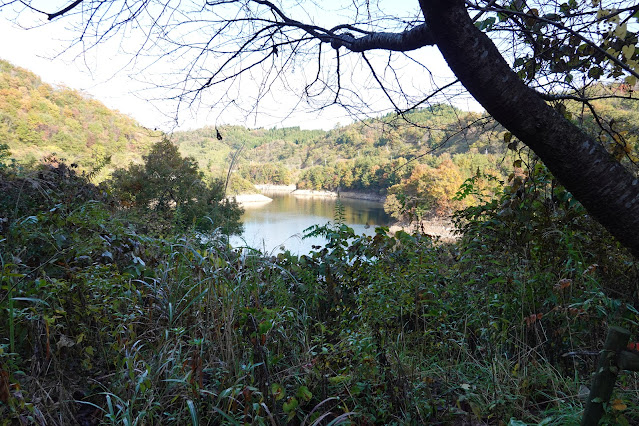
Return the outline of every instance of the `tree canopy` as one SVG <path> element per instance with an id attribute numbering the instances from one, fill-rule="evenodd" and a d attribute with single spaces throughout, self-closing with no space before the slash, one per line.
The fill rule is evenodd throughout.
<path id="1" fill-rule="evenodd" d="M 113 191 L 127 208 L 133 213 L 133 219 L 144 227 L 147 232 L 165 234 L 176 230 L 180 231 L 190 227 L 203 231 L 219 230 L 226 234 L 239 234 L 243 231 L 240 219 L 242 210 L 235 201 L 225 199 L 224 184 L 221 180 L 215 180 L 208 184 L 204 181 L 203 173 L 198 170 L 196 160 L 189 157 L 183 158 L 175 145 L 165 138 L 154 145 L 149 154 L 144 156 L 144 164 L 131 164 L 127 169 L 116 169 L 109 183 Z"/>
<path id="2" fill-rule="evenodd" d="M 595 113 L 592 97 L 631 97 L 639 74 L 636 23 L 639 5 L 629 1 L 603 0 L 588 2 L 541 0 L 418 0 L 412 9 L 399 10 L 402 6 L 379 1 L 346 1 L 328 24 L 314 19 L 316 5 L 311 2 L 291 3 L 264 0 L 154 1 L 76 1 L 52 11 L 44 0 L 0 2 L 0 10 L 20 15 L 27 11 L 43 14 L 48 20 L 65 19 L 78 30 L 74 43 L 89 48 L 116 36 L 139 41 L 132 54 L 146 65 L 164 66 L 180 58 L 181 73 L 172 68 L 161 84 L 185 105 L 204 100 L 209 92 L 222 108 L 243 101 L 253 101 L 244 107 L 255 112 L 266 95 L 279 96 L 279 89 L 294 88 L 317 108 L 338 102 L 354 113 L 375 107 L 362 89 L 375 84 L 396 114 L 426 103 L 460 83 L 509 133 L 507 142 L 519 140 L 532 149 L 587 210 L 627 247 L 639 254 L 639 186 L 634 159 L 635 148 L 612 123 L 598 122 L 599 133 L 587 133 L 567 115 L 563 100 L 577 100 Z M 419 54 L 430 45 L 438 48 L 457 80 L 442 86 L 419 84 L 432 78 L 428 60 Z M 612 84 L 610 93 L 592 95 L 589 86 L 602 80 Z M 419 78 L 408 78 L 401 68 L 410 60 L 419 66 Z M 243 83 L 255 88 L 248 97 L 238 89 Z"/>

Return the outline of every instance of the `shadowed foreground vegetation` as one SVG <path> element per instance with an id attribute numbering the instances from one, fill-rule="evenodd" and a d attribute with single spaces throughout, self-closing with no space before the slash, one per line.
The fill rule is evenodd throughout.
<path id="1" fill-rule="evenodd" d="M 328 242 L 309 255 L 298 257 L 285 253 L 273 258 L 252 250 L 231 250 L 225 234 L 209 230 L 205 240 L 187 225 L 149 234 L 108 185 L 97 187 L 59 161 L 27 169 L 10 164 L 5 156 L 0 176 L 0 256 L 0 424 L 129 424 L 318 424 L 578 424 L 599 348 L 610 324 L 624 325 L 637 339 L 637 265 L 632 259 L 537 162 L 491 197 L 479 191 L 495 179 L 480 174 L 464 183 L 457 198 L 473 196 L 481 202 L 455 214 L 462 238 L 454 245 L 443 245 L 423 235 L 400 233 L 390 238 L 382 228 L 374 237 L 360 237 L 342 223 L 338 207 L 334 224 L 307 230 L 309 234 L 326 235 Z M 632 374 L 622 374 L 605 418 L 608 423 L 636 423 L 639 419 L 637 381 Z"/>

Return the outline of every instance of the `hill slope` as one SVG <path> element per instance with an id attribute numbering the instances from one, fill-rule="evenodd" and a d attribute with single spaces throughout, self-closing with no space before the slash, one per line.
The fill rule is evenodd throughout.
<path id="1" fill-rule="evenodd" d="M 243 146 L 242 160 L 244 164 L 275 164 L 297 171 L 315 166 L 364 157 L 386 162 L 398 157 L 413 158 L 441 145 L 449 152 L 465 152 L 472 148 L 494 151 L 502 149 L 499 145 L 491 145 L 484 133 L 471 125 L 480 116 L 463 112 L 451 106 L 438 105 L 408 112 L 402 120 L 390 115 L 328 130 L 303 130 L 298 127 L 278 129 L 249 129 L 239 126 L 226 126 L 219 129 L 222 140 L 218 140 L 218 129 L 211 127 L 174 133 L 170 139 L 178 145 L 182 154 L 196 157 L 201 168 L 210 174 L 218 175 L 227 169 L 232 153 Z M 110 154 L 112 162 L 100 176 L 105 177 L 111 169 L 139 160 L 161 136 L 161 132 L 155 132 L 141 126 L 130 117 L 108 108 L 100 102 L 69 88 L 51 86 L 29 71 L 0 60 L 0 140 L 8 144 L 14 157 L 21 161 L 36 161 L 43 157 L 54 153 L 87 169 Z"/>
<path id="2" fill-rule="evenodd" d="M 54 87 L 44 82 L 37 76 L 29 71 L 15 66 L 4 60 L 0 60 L 0 141 L 8 144 L 14 157 L 22 161 L 36 161 L 43 157 L 54 153 L 85 168 L 107 156 L 111 156 L 111 167 L 119 167 L 141 159 L 141 155 L 149 150 L 150 146 L 160 138 L 161 134 L 142 127 L 131 118 L 116 111 L 111 110 L 101 103 L 77 91 L 64 87 Z"/>
<path id="3" fill-rule="evenodd" d="M 437 155 L 445 151 L 452 154 L 475 150 L 492 153 L 503 152 L 505 147 L 483 125 L 488 119 L 475 113 L 468 113 L 448 105 L 436 105 L 408 112 L 400 119 L 393 114 L 325 131 L 319 130 L 302 130 L 298 127 L 275 129 L 249 129 L 238 126 L 226 126 L 218 128 L 223 140 L 217 138 L 217 129 L 211 127 L 174 133 L 172 139 L 180 148 L 182 153 L 196 158 L 202 168 L 208 171 L 220 171 L 228 166 L 231 153 L 243 146 L 242 158 L 245 163 L 278 164 L 291 169 L 301 169 L 364 157 L 387 161 L 400 157 L 410 159 L 431 152 Z M 503 130 L 493 125 L 498 133 Z"/>

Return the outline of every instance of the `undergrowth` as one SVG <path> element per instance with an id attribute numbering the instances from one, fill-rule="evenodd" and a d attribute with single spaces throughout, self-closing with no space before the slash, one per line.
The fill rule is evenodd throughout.
<path id="1" fill-rule="evenodd" d="M 161 239 L 141 234 L 117 213 L 117 201 L 60 163 L 34 172 L 1 166 L 0 185 L 5 193 L 0 210 L 0 425 L 182 424 L 331 425 L 340 424 L 578 424 L 596 358 L 608 326 L 616 323 L 637 333 L 636 264 L 540 166 L 507 184 L 503 192 L 457 214 L 461 240 L 448 246 L 423 235 L 400 232 L 391 237 L 383 227 L 373 237 L 359 236 L 341 222 L 339 208 L 335 224 L 309 229 L 308 235 L 323 235 L 328 242 L 308 255 L 266 256 L 257 251 L 236 251 L 227 246 L 223 235 L 213 234 L 204 239 L 193 231 Z M 622 373 L 606 418 L 607 423 L 635 423 L 639 418 L 635 376 Z M 471 179 L 462 189 L 460 197 L 475 190 Z"/>

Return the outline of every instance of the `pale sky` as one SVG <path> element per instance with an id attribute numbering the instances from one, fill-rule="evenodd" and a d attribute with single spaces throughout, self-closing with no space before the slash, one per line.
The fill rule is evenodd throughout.
<path id="1" fill-rule="evenodd" d="M 141 81 L 157 78 L 140 71 L 140 63 L 133 65 L 127 62 L 129 57 L 121 54 L 122 41 L 106 43 L 91 50 L 86 55 L 78 55 L 79 51 L 66 53 L 57 58 L 55 54 L 68 44 L 63 41 L 72 39 L 73 34 L 65 30 L 65 19 L 25 31 L 7 20 L 0 10 L 0 58 L 32 71 L 48 83 L 65 86 L 82 91 L 110 107 L 131 116 L 145 126 L 169 131 L 176 128 L 174 122 L 174 103 L 149 99 L 161 99 L 167 97 L 163 92 L 143 90 L 146 86 Z M 259 111 L 249 114 L 245 111 L 253 107 L 251 88 L 254 81 L 244 80 L 241 95 L 244 99 L 238 108 L 227 107 L 223 112 L 206 105 L 206 100 L 187 111 L 181 111 L 177 129 L 197 128 L 206 125 L 236 124 L 251 127 L 269 127 L 298 126 L 309 129 L 318 128 L 331 129 L 337 124 L 349 124 L 353 119 L 341 107 L 332 106 L 321 111 L 312 111 L 303 104 L 298 104 L 299 96 L 286 90 L 283 86 L 277 87 L 261 101 Z M 425 48 L 411 55 L 420 62 L 427 65 L 432 77 L 422 69 L 407 63 L 397 63 L 404 89 L 418 94 L 430 91 L 429 79 L 440 85 L 450 81 L 451 74 L 436 48 Z M 368 82 L 360 81 L 373 110 L 379 111 L 389 108 L 381 93 L 365 89 L 374 85 L 370 76 Z M 467 110 L 479 110 L 478 106 L 471 98 L 455 98 L 454 105 Z M 353 63 L 351 72 L 345 68 L 344 75 L 356 81 L 360 80 L 361 64 Z M 296 80 L 305 78 L 303 69 L 296 75 L 288 75 L 287 86 L 295 86 Z M 161 67 L 179 66 L 179 58 L 170 58 L 164 63 L 157 63 L 156 70 Z M 340 18 L 333 13 L 317 18 L 331 25 Z M 370 53 L 371 62 L 387 59 L 387 54 L 376 55 Z M 397 7 L 397 0 L 383 0 L 394 5 L 394 11 Z M 342 65 L 348 65 L 346 58 Z"/>

